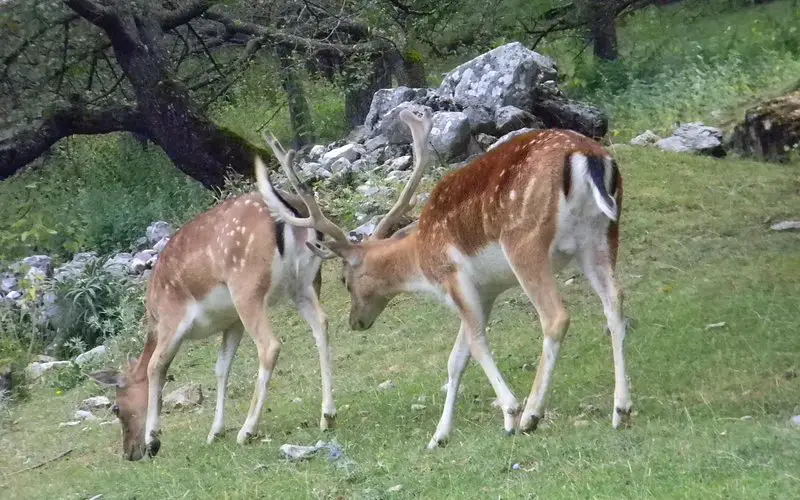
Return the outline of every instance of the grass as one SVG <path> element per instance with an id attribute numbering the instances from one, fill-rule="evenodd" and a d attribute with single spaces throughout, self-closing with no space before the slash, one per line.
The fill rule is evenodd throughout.
<path id="1" fill-rule="evenodd" d="M 281 443 L 311 444 L 324 436 L 316 429 L 320 398 L 317 357 L 310 333 L 294 311 L 281 307 L 272 320 L 285 341 L 260 429 L 266 439 L 247 446 L 236 446 L 235 435 L 247 411 L 256 371 L 255 351 L 250 340 L 243 343 L 231 377 L 226 437 L 210 447 L 204 443 L 213 415 L 215 340 L 186 345 L 170 369 L 176 383 L 201 382 L 207 397 L 198 411 L 165 415 L 162 449 L 156 460 L 131 463 L 121 460 L 119 427 L 91 424 L 59 429 L 83 398 L 104 392 L 90 381 L 59 395 L 46 383 L 33 387 L 29 399 L 12 407 L 0 421 L 0 484 L 9 498 L 86 498 L 100 493 L 106 498 L 724 498 L 787 498 L 796 496 L 800 483 L 800 430 L 790 427 L 789 417 L 800 412 L 799 352 L 800 234 L 770 232 L 766 222 L 800 214 L 800 163 L 778 166 L 734 159 L 721 160 L 619 147 L 617 154 L 626 182 L 619 275 L 626 292 L 626 312 L 638 322 L 627 339 L 626 349 L 636 413 L 630 429 L 614 431 L 610 426 L 613 383 L 610 342 L 602 333 L 602 311 L 582 277 L 562 289 L 573 320 L 553 382 L 545 425 L 532 436 L 502 438 L 502 414 L 489 404 L 495 397 L 481 370 L 472 362 L 465 376 L 449 446 L 431 453 L 423 450 L 438 420 L 443 401 L 440 387 L 446 377 L 446 360 L 457 330 L 455 315 L 423 298 L 399 297 L 369 332 L 351 332 L 346 326 L 348 300 L 336 278 L 337 266 L 326 264 L 322 300 L 330 316 L 338 423 L 334 436 L 352 463 L 340 468 L 321 457 L 293 465 L 278 457 Z M 488 334 L 500 369 L 520 399 L 529 391 L 542 337 L 533 310 L 518 290 L 501 295 Z M 69 450 L 71 455 L 34 470 L 15 472 Z M 385 379 L 395 380 L 398 389 L 384 392 L 376 388 Z M 726 322 L 723 328 L 706 330 L 706 324 Z M 424 410 L 410 409 L 424 395 Z"/>

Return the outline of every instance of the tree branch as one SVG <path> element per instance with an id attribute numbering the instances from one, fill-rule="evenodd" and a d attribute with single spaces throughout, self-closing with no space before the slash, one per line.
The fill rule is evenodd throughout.
<path id="1" fill-rule="evenodd" d="M 66 5 L 79 15 L 91 23 L 105 30 L 111 27 L 115 17 L 112 10 L 107 7 L 100 5 L 92 0 L 63 0 Z"/>
<path id="2" fill-rule="evenodd" d="M 58 106 L 44 114 L 46 119 L 35 125 L 17 132 L 0 140 L 0 180 L 6 179 L 40 156 L 60 139 L 75 134 L 100 134 L 118 131 L 132 131 L 147 135 L 143 118 L 134 107 L 118 105 L 99 110 L 88 110 L 79 105 Z"/>
<path id="3" fill-rule="evenodd" d="M 179 9 L 161 12 L 157 18 L 163 30 L 168 31 L 178 26 L 185 24 L 194 19 L 202 15 L 218 1 L 216 0 L 195 0 Z"/>

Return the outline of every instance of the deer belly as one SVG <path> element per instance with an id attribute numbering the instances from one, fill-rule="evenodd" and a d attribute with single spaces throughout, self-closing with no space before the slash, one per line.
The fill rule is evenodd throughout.
<path id="1" fill-rule="evenodd" d="M 518 282 L 501 246 L 495 242 L 481 249 L 476 255 L 466 255 L 451 246 L 449 253 L 452 260 L 469 279 L 474 284 L 479 287 L 484 286 L 511 286 Z"/>
<path id="2" fill-rule="evenodd" d="M 240 320 L 227 287 L 222 285 L 214 288 L 204 298 L 189 305 L 184 319 L 185 331 L 185 337 L 193 339 L 201 339 L 221 332 Z"/>

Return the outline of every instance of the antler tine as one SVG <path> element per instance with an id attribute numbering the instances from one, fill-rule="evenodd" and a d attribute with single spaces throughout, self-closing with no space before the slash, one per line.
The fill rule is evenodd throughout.
<path id="1" fill-rule="evenodd" d="M 292 165 L 296 151 L 292 149 L 286 152 L 274 135 L 270 131 L 269 138 L 266 133 L 262 134 L 264 140 L 272 150 L 282 167 L 295 191 L 309 210 L 309 217 L 301 218 L 281 212 L 280 217 L 288 224 L 300 227 L 314 228 L 340 242 L 351 242 L 342 229 L 327 218 L 322 212 L 312 192 L 303 184 Z M 266 175 L 257 168 L 256 174 L 261 191 L 265 193 L 265 189 L 261 189 L 262 183 L 266 189 L 267 180 L 261 178 Z"/>
<path id="2" fill-rule="evenodd" d="M 415 163 L 411 176 L 393 207 L 379 223 L 372 235 L 373 240 L 387 237 L 392 225 L 414 205 L 410 202 L 421 181 L 426 166 L 428 162 L 429 151 L 427 147 L 427 142 L 432 126 L 431 109 L 426 107 L 422 110 L 422 117 L 418 117 L 415 113 L 407 109 L 401 110 L 399 117 L 407 124 L 411 131 L 413 140 L 413 148 Z"/>

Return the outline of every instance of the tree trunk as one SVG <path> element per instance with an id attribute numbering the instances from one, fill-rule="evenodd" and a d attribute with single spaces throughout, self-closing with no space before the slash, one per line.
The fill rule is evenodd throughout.
<path id="1" fill-rule="evenodd" d="M 355 127 L 363 124 L 370 107 L 374 95 L 377 90 L 392 87 L 392 77 L 391 66 L 388 57 L 384 54 L 373 56 L 371 63 L 371 69 L 366 77 L 365 81 L 354 82 L 348 87 L 345 98 L 345 111 L 347 123 L 350 127 Z"/>
<path id="2" fill-rule="evenodd" d="M 286 95 L 293 134 L 293 148 L 298 149 L 314 141 L 315 135 L 309 107 L 304 95 L 302 85 L 291 57 L 291 50 L 283 45 L 277 45 L 276 50 L 281 70 L 280 78 Z"/>
<path id="3" fill-rule="evenodd" d="M 594 56 L 602 60 L 611 61 L 618 59 L 616 24 L 616 0 L 588 0 L 588 9 L 586 9 L 588 17 L 589 32 L 593 46 L 593 50 Z"/>

